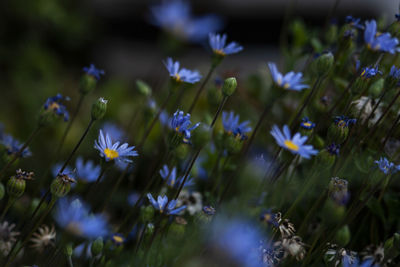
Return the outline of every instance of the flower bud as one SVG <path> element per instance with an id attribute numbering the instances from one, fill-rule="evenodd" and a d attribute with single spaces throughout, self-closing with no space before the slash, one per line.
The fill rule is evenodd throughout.
<path id="1" fill-rule="evenodd" d="M 154 208 L 152 206 L 148 205 L 149 206 L 141 206 L 140 214 L 140 218 L 142 222 L 147 222 L 152 220 L 154 216 Z"/>
<path id="2" fill-rule="evenodd" d="M 99 98 L 92 106 L 91 115 L 93 120 L 95 120 L 102 119 L 104 116 L 106 112 L 107 108 L 107 103 L 108 101 L 103 98 Z"/>
<path id="3" fill-rule="evenodd" d="M 151 95 L 152 94 L 152 90 L 150 86 L 148 84 L 141 80 L 136 80 L 136 87 L 140 94 L 147 97 Z"/>
<path id="4" fill-rule="evenodd" d="M 224 143 L 226 150 L 227 148 L 228 153 L 233 154 L 239 153 L 241 151 L 243 144 L 243 143 L 242 139 L 238 136 L 229 135 L 225 137 Z"/>
<path id="5" fill-rule="evenodd" d="M 313 72 L 319 76 L 321 76 L 325 75 L 329 72 L 333 65 L 334 61 L 334 57 L 332 53 L 329 52 L 321 55 L 313 61 L 312 66 Z"/>
<path id="6" fill-rule="evenodd" d="M 63 174 L 58 174 L 51 184 L 50 190 L 52 195 L 53 195 L 59 198 L 64 197 L 69 192 L 71 187 L 71 183 L 75 183 L 76 181 L 72 178 L 67 175 Z"/>
<path id="7" fill-rule="evenodd" d="M 342 227 L 336 232 L 335 237 L 336 243 L 342 247 L 344 247 L 349 243 L 351 236 L 350 230 L 348 226 L 349 225 L 345 225 Z"/>
<path id="8" fill-rule="evenodd" d="M 25 190 L 26 184 L 26 180 L 31 180 L 34 174 L 33 172 L 25 172 L 20 169 L 16 171 L 16 175 L 11 177 L 8 181 L 7 184 L 7 193 L 13 198 L 20 198 L 23 194 Z"/>
<path id="9" fill-rule="evenodd" d="M 201 124 L 193 133 L 191 139 L 193 145 L 195 149 L 200 149 L 206 145 L 211 139 L 211 131 L 209 126 L 204 124 Z"/>
<path id="10" fill-rule="evenodd" d="M 80 81 L 80 85 L 79 89 L 81 94 L 84 95 L 85 95 L 94 90 L 97 84 L 97 80 L 94 76 L 86 74 L 84 74 L 81 79 Z"/>
<path id="11" fill-rule="evenodd" d="M 3 199 L 5 193 L 5 189 L 3 184 L 1 182 L 0 185 L 0 200 Z"/>
<path id="12" fill-rule="evenodd" d="M 65 245 L 64 250 L 64 252 L 67 257 L 71 257 L 73 253 L 73 247 L 71 243 L 67 243 L 69 244 Z"/>
<path id="13" fill-rule="evenodd" d="M 342 143 L 345 141 L 348 135 L 349 131 L 348 127 L 340 127 L 335 124 L 332 124 L 328 129 L 328 140 L 329 140 L 333 142 L 341 144 Z"/>
<path id="14" fill-rule="evenodd" d="M 236 78 L 232 77 L 225 79 L 222 89 L 224 96 L 230 96 L 235 92 L 237 85 L 237 83 Z"/>
<path id="15" fill-rule="evenodd" d="M 101 254 L 103 249 L 104 243 L 102 237 L 98 237 L 95 241 L 93 241 L 91 248 L 91 252 L 94 257 L 95 257 L 100 254 Z"/>

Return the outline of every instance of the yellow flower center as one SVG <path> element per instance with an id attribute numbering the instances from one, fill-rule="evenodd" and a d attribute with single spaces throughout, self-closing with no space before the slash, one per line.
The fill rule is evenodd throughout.
<path id="1" fill-rule="evenodd" d="M 214 50 L 214 53 L 217 55 L 224 57 L 226 55 L 222 50 L 218 49 Z"/>
<path id="2" fill-rule="evenodd" d="M 310 127 L 311 125 L 311 123 L 309 122 L 303 122 L 303 125 L 307 127 Z"/>
<path id="3" fill-rule="evenodd" d="M 181 80 L 181 78 L 179 74 L 177 74 L 179 73 L 175 74 L 175 80 L 178 82 L 182 81 Z"/>
<path id="4" fill-rule="evenodd" d="M 119 236 L 115 236 L 117 235 L 113 236 L 113 240 L 117 243 L 123 243 L 123 238 Z"/>
<path id="5" fill-rule="evenodd" d="M 53 102 L 53 104 L 52 102 L 49 108 L 53 110 L 55 110 L 59 109 L 60 106 L 59 105 L 57 102 Z"/>
<path id="6" fill-rule="evenodd" d="M 277 83 L 280 87 L 282 85 L 282 81 L 281 78 L 278 78 Z"/>
<path id="7" fill-rule="evenodd" d="M 299 146 L 294 143 L 290 140 L 285 140 L 284 143 L 286 147 L 290 150 L 297 151 L 299 150 Z"/>
<path id="8" fill-rule="evenodd" d="M 119 153 L 117 151 L 112 149 L 106 148 L 107 149 L 103 149 L 105 150 L 103 151 L 107 158 L 112 160 L 119 157 Z"/>
<path id="9" fill-rule="evenodd" d="M 289 83 L 285 83 L 283 86 L 284 89 L 288 89 L 290 86 L 290 84 Z"/>

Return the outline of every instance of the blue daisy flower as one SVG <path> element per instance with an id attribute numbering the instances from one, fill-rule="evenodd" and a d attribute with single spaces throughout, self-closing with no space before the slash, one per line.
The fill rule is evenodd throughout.
<path id="1" fill-rule="evenodd" d="M 128 142 L 121 145 L 119 141 L 113 143 L 109 135 L 104 136 L 103 132 L 104 131 L 100 130 L 98 140 L 96 140 L 94 148 L 100 152 L 100 156 L 104 158 L 107 161 L 115 160 L 116 161 L 120 161 L 128 163 L 133 162 L 129 157 L 139 156 L 138 155 L 137 151 L 134 150 L 134 146 L 129 147 Z"/>
<path id="2" fill-rule="evenodd" d="M 281 88 L 289 90 L 300 91 L 310 86 L 303 84 L 302 76 L 302 72 L 296 73 L 292 71 L 284 75 L 283 75 L 278 71 L 275 63 L 269 62 L 268 65 L 273 80 L 276 85 Z"/>
<path id="3" fill-rule="evenodd" d="M 68 121 L 69 119 L 69 113 L 67 109 L 62 103 L 64 101 L 68 101 L 70 100 L 69 97 L 65 97 L 60 94 L 55 95 L 57 96 L 50 97 L 47 99 L 44 105 L 44 109 L 53 111 L 55 114 L 61 117 L 63 117 L 64 121 Z"/>
<path id="4" fill-rule="evenodd" d="M 83 67 L 83 71 L 88 75 L 95 77 L 98 80 L 100 80 L 100 75 L 104 75 L 105 74 L 104 70 L 98 69 L 96 68 L 94 64 L 90 64 L 90 66 L 88 67 Z"/>
<path id="5" fill-rule="evenodd" d="M 149 192 L 147 196 L 152 206 L 161 213 L 168 215 L 176 215 L 178 214 L 186 208 L 186 204 L 178 208 L 175 208 L 177 204 L 177 200 L 173 199 L 175 200 L 168 201 L 168 197 L 166 196 L 160 197 L 162 196 L 158 196 L 157 200 L 157 202 Z"/>
<path id="6" fill-rule="evenodd" d="M 392 174 L 400 170 L 398 168 L 393 162 L 390 162 L 386 157 L 382 157 L 378 160 L 375 160 L 374 163 L 378 165 L 378 168 L 385 174 Z"/>
<path id="7" fill-rule="evenodd" d="M 383 33 L 381 34 L 377 32 L 377 25 L 375 20 L 370 20 L 372 21 L 366 21 L 365 23 L 364 40 L 367 45 L 368 49 L 375 51 L 386 52 L 393 54 L 396 52 L 396 48 L 399 42 L 397 38 L 393 37 L 391 37 L 390 33 Z"/>
<path id="8" fill-rule="evenodd" d="M 184 176 L 177 178 L 177 172 L 176 167 L 172 168 L 170 171 L 167 165 L 164 165 L 162 169 L 159 172 L 163 180 L 166 180 L 167 185 L 173 188 L 179 188 L 183 181 L 184 177 Z M 194 184 L 193 178 L 189 176 L 186 180 L 185 185 L 184 183 L 184 188 L 187 187 L 193 186 Z"/>
<path id="9" fill-rule="evenodd" d="M 170 128 L 180 134 L 183 134 L 183 141 L 188 144 L 191 136 L 191 131 L 192 131 L 197 128 L 200 124 L 201 123 L 197 123 L 190 127 L 191 123 L 190 118 L 190 114 L 188 113 L 185 115 L 183 111 L 177 110 L 174 114 L 169 123 Z"/>
<path id="10" fill-rule="evenodd" d="M 348 24 L 353 27 L 359 29 L 364 29 L 364 26 L 360 23 L 361 19 L 360 18 L 356 18 L 352 16 L 346 16 L 345 20 L 347 24 Z"/>
<path id="11" fill-rule="evenodd" d="M 342 116 L 337 116 L 334 118 L 334 122 L 338 127 L 342 128 L 346 128 L 350 126 L 355 124 L 357 120 L 353 118 L 353 119 L 346 117 L 348 116 L 340 115 Z"/>
<path id="12" fill-rule="evenodd" d="M 240 116 L 239 115 L 235 115 L 233 111 L 227 112 L 223 111 L 222 116 L 222 121 L 224 129 L 228 134 L 232 134 L 235 136 L 240 136 L 242 140 L 247 138 L 246 133 L 250 132 L 253 129 L 247 125 L 251 122 L 249 121 L 245 121 L 241 123 L 239 123 Z"/>
<path id="13" fill-rule="evenodd" d="M 75 164 L 77 177 L 79 179 L 88 182 L 95 182 L 100 175 L 101 171 L 101 166 L 99 165 L 95 165 L 93 161 L 91 160 L 86 161 L 86 164 L 84 161 L 82 157 L 78 157 Z"/>
<path id="14" fill-rule="evenodd" d="M 179 82 L 184 82 L 193 84 L 199 81 L 202 77 L 198 71 L 192 71 L 185 68 L 180 68 L 180 63 L 177 61 L 174 62 L 172 58 L 167 58 L 164 64 L 168 71 L 170 76 L 174 81 Z"/>
<path id="15" fill-rule="evenodd" d="M 90 214 L 90 208 L 83 202 L 78 198 L 71 198 L 65 197 L 58 200 L 58 207 L 54 215 L 55 219 L 60 226 L 66 230 L 78 236 L 90 239 L 100 237 L 100 236 L 105 237 L 109 232 L 109 227 L 107 222 L 104 216 L 99 214 Z"/>
<path id="16" fill-rule="evenodd" d="M 308 117 L 304 117 L 302 120 L 301 124 L 300 122 L 300 127 L 308 130 L 315 128 L 315 123 L 314 123 L 311 121 L 310 121 Z"/>
<path id="17" fill-rule="evenodd" d="M 225 34 L 222 35 L 218 34 L 210 33 L 209 36 L 209 44 L 215 54 L 221 56 L 225 57 L 224 56 L 237 53 L 243 50 L 243 47 L 238 44 L 239 43 L 233 42 L 226 44 L 227 35 Z"/>
<path id="18" fill-rule="evenodd" d="M 2 144 L 5 148 L 8 155 L 14 155 L 18 153 L 22 148 L 24 144 L 19 141 L 12 136 L 8 134 L 2 134 L 2 138 L 0 140 L 0 144 Z M 29 148 L 27 146 L 22 152 L 20 156 L 23 158 L 30 157 L 32 154 Z"/>
<path id="19" fill-rule="evenodd" d="M 291 153 L 300 155 L 300 156 L 308 159 L 310 156 L 315 155 L 319 152 L 314 149 L 312 145 L 304 145 L 308 138 L 307 136 L 301 136 L 300 133 L 297 133 L 292 137 L 288 126 L 286 125 L 283 126 L 283 132 L 277 127 L 279 126 L 274 125 L 270 133 L 275 139 L 278 145 L 290 151 Z"/>

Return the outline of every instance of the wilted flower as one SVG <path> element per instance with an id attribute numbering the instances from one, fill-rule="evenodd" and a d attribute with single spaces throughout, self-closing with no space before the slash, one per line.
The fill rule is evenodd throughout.
<path id="1" fill-rule="evenodd" d="M 387 52 L 393 54 L 396 52 L 396 48 L 399 42 L 397 38 L 391 37 L 390 33 L 381 33 L 381 34 L 377 32 L 377 25 L 375 20 L 370 20 L 372 21 L 366 21 L 365 23 L 364 40 L 367 45 L 368 48 L 374 51 Z"/>
<path id="2" fill-rule="evenodd" d="M 215 54 L 219 56 L 223 57 L 227 55 L 234 54 L 240 52 L 244 48 L 235 42 L 232 42 L 228 44 L 226 44 L 227 35 L 225 34 L 222 35 L 218 34 L 210 33 L 209 36 L 209 44 Z"/>
<path id="3" fill-rule="evenodd" d="M 0 252 L 4 255 L 2 256 L 7 256 L 15 242 L 16 242 L 16 237 L 21 233 L 14 231 L 15 225 L 16 224 L 10 224 L 6 221 L 5 221 L 1 223 L 0 224 Z"/>
<path id="4" fill-rule="evenodd" d="M 371 264 L 365 266 L 377 266 L 375 267 L 382 266 L 386 266 L 385 263 L 385 249 L 383 245 L 381 244 L 377 245 L 371 244 L 372 245 L 368 245 L 360 254 L 361 259 L 362 257 L 363 262 L 368 262 Z"/>
<path id="5" fill-rule="evenodd" d="M 33 234 L 31 239 L 30 240 L 32 243 L 31 247 L 34 248 L 40 252 L 41 252 L 46 248 L 50 246 L 54 247 L 55 245 L 56 233 L 54 225 L 53 224 L 51 228 L 46 225 L 42 225 L 44 226 L 39 227 L 37 231 Z"/>
<path id="6" fill-rule="evenodd" d="M 333 262 L 333 263 L 335 267 L 340 266 L 341 263 L 344 264 L 346 263 L 351 264 L 355 263 L 358 259 L 357 258 L 357 253 L 353 251 L 347 250 L 343 248 L 339 248 L 336 244 L 328 244 L 328 247 L 326 252 L 325 253 L 325 257 L 328 262 Z"/>
<path id="7" fill-rule="evenodd" d="M 291 256 L 296 258 L 296 260 L 301 261 L 304 257 L 306 252 L 304 247 L 305 245 L 302 241 L 302 239 L 298 236 L 294 236 L 287 238 L 283 238 L 281 242 L 281 245 L 284 249 L 286 254 L 291 255 Z M 283 257 L 285 258 L 287 256 L 286 255 Z"/>
<path id="8" fill-rule="evenodd" d="M 180 63 L 177 61 L 174 62 L 172 58 L 168 57 L 164 63 L 164 64 L 168 71 L 170 76 L 174 81 L 179 82 L 184 82 L 193 84 L 199 81 L 202 77 L 198 71 L 192 71 L 185 68 L 180 68 Z"/>
<path id="9" fill-rule="evenodd" d="M 186 206 L 180 206 L 179 208 L 175 208 L 177 204 L 177 200 L 174 199 L 169 201 L 167 196 L 160 197 L 162 196 L 158 196 L 157 200 L 157 202 L 149 192 L 147 196 L 149 200 L 153 207 L 161 213 L 168 215 L 176 215 L 178 214 L 186 208 Z"/>
<path id="10" fill-rule="evenodd" d="M 329 195 L 333 201 L 334 200 L 338 205 L 346 205 L 350 197 L 350 195 L 348 191 L 348 183 L 346 180 L 338 178 L 339 177 L 332 177 L 331 180 L 329 188 Z"/>
<path id="11" fill-rule="evenodd" d="M 177 204 L 178 206 L 182 206 L 182 205 L 186 206 L 186 211 L 191 215 L 193 215 L 201 211 L 203 207 L 202 202 L 202 197 L 201 193 L 197 192 L 190 192 L 186 190 L 185 190 L 180 193 L 180 194 L 178 198 L 178 202 Z"/>
<path id="12" fill-rule="evenodd" d="M 318 151 L 314 149 L 312 145 L 304 145 L 308 138 L 307 136 L 301 136 L 300 133 L 296 133 L 292 138 L 288 125 L 284 125 L 283 132 L 277 127 L 279 126 L 274 125 L 270 133 L 275 139 L 278 145 L 290 151 L 291 153 L 300 155 L 300 156 L 308 159 L 309 157 L 318 153 Z"/>
<path id="13" fill-rule="evenodd" d="M 100 156 L 104 158 L 107 161 L 115 160 L 116 161 L 128 162 L 128 163 L 133 161 L 129 157 L 139 156 L 138 155 L 137 151 L 134 150 L 134 146 L 129 147 L 128 142 L 121 145 L 119 141 L 113 143 L 109 135 L 104 136 L 103 132 L 104 131 L 100 130 L 98 139 L 95 143 L 95 148 L 100 152 Z"/>
<path id="14" fill-rule="evenodd" d="M 302 72 L 296 73 L 292 71 L 284 75 L 283 75 L 278 71 L 275 63 L 273 63 L 269 62 L 268 64 L 274 83 L 279 87 L 289 90 L 300 91 L 310 86 L 303 84 L 302 76 Z"/>

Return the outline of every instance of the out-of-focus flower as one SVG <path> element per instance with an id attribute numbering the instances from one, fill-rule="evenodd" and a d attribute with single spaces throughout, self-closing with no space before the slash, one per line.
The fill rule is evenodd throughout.
<path id="1" fill-rule="evenodd" d="M 272 212 L 271 209 L 266 209 L 268 210 L 263 211 L 260 216 L 260 220 L 274 226 L 274 227 L 279 228 L 278 218 L 279 220 L 280 218 L 281 217 L 276 215 L 278 214 Z"/>
<path id="2" fill-rule="evenodd" d="M 391 37 L 390 33 L 378 33 L 377 30 L 377 24 L 375 20 L 370 20 L 372 21 L 366 21 L 365 23 L 364 40 L 367 45 L 368 49 L 375 51 L 386 52 L 393 54 L 396 52 L 396 49 L 399 42 L 397 38 L 393 37 Z"/>
<path id="3" fill-rule="evenodd" d="M 84 162 L 82 157 L 78 157 L 75 164 L 76 168 L 76 175 L 77 179 L 88 182 L 95 182 L 100 175 L 101 171 L 101 166 L 99 165 L 95 165 L 93 161 L 91 160 L 86 161 L 86 163 Z"/>
<path id="4" fill-rule="evenodd" d="M 295 259 L 299 261 L 303 259 L 306 253 L 305 249 L 305 245 L 302 241 L 302 239 L 298 236 L 293 236 L 289 238 L 284 238 L 280 241 L 280 245 L 284 248 L 285 254 L 292 255 L 290 256 L 297 258 Z M 286 255 L 284 255 L 285 259 Z"/>
<path id="5" fill-rule="evenodd" d="M 94 64 L 90 64 L 90 66 L 88 67 L 84 67 L 83 70 L 85 73 L 96 78 L 98 80 L 100 80 L 100 75 L 104 75 L 105 74 L 104 70 L 98 69 L 96 68 Z"/>
<path id="6" fill-rule="evenodd" d="M 157 200 L 157 202 L 149 192 L 147 196 L 149 200 L 153 207 L 161 213 L 168 215 L 176 215 L 178 214 L 186 208 L 186 206 L 182 206 L 177 208 L 175 208 L 177 204 L 177 200 L 173 199 L 175 200 L 168 201 L 168 197 L 166 196 L 160 197 L 162 196 L 158 196 Z"/>
<path id="7" fill-rule="evenodd" d="M 104 133 L 109 135 L 110 136 L 112 140 L 126 140 L 126 134 L 123 129 L 116 124 L 111 122 L 106 122 L 102 125 L 101 129 L 105 132 Z"/>
<path id="8" fill-rule="evenodd" d="M 186 190 L 185 190 L 180 193 L 180 194 L 178 198 L 178 202 L 177 205 L 180 206 L 185 205 L 186 207 L 186 211 L 191 215 L 193 215 L 199 212 L 201 212 L 203 207 L 202 202 L 202 196 L 200 192 L 190 192 Z"/>
<path id="9" fill-rule="evenodd" d="M 5 148 L 8 155 L 16 155 L 22 148 L 24 144 L 20 143 L 20 141 L 19 141 L 10 135 L 8 134 L 3 134 L 1 139 L 0 140 L 0 144 L 2 144 Z M 22 152 L 20 156 L 24 158 L 31 156 L 32 154 L 29 148 L 27 146 Z"/>
<path id="10" fill-rule="evenodd" d="M 340 128 L 347 128 L 351 125 L 355 124 L 356 123 L 356 119 L 352 118 L 354 119 L 349 118 L 346 116 L 340 115 L 342 116 L 336 116 L 334 120 L 334 123 Z"/>
<path id="11" fill-rule="evenodd" d="M 57 163 L 52 167 L 51 171 L 53 176 L 56 177 L 60 174 L 60 171 L 63 165 L 63 163 Z M 66 166 L 63 172 L 63 174 L 67 174 L 69 176 L 73 178 L 76 176 L 74 171 L 70 166 Z"/>
<path id="12" fill-rule="evenodd" d="M 173 188 L 179 188 L 181 184 L 183 181 L 184 177 L 182 176 L 178 178 L 177 177 L 176 167 L 172 168 L 170 171 L 167 165 L 164 165 L 162 169 L 159 172 L 163 180 L 166 180 L 167 185 Z M 189 176 L 186 180 L 184 187 L 189 187 L 193 185 L 194 185 L 194 183 L 193 179 Z"/>
<path id="13" fill-rule="evenodd" d="M 328 247 L 326 252 L 325 253 L 325 257 L 327 262 L 332 262 L 334 267 L 340 266 L 340 264 L 344 264 L 346 261 L 348 264 L 352 264 L 358 260 L 357 257 L 357 253 L 353 251 L 347 250 L 343 248 L 339 248 L 336 244 L 329 244 L 328 242 Z M 350 266 L 352 265 L 347 265 Z"/>
<path id="14" fill-rule="evenodd" d="M 191 7 L 188 1 L 174 0 L 169 1 L 164 1 L 159 5 L 151 6 L 151 13 L 150 22 L 154 25 L 161 28 L 166 31 L 179 38 L 185 40 L 192 42 L 204 41 L 209 33 L 218 31 L 222 27 L 222 22 L 219 17 L 210 14 L 199 17 L 192 16 Z"/>
<path id="15" fill-rule="evenodd" d="M 55 95 L 57 96 L 50 97 L 47 99 L 44 105 L 44 110 L 49 110 L 53 112 L 57 115 L 61 117 L 63 117 L 64 121 L 68 121 L 69 119 L 69 113 L 67 109 L 62 103 L 63 101 L 67 101 L 70 100 L 69 97 L 65 97 L 60 94 Z"/>
<path id="16" fill-rule="evenodd" d="M 348 24 L 355 28 L 360 29 L 364 29 L 364 26 L 360 23 L 361 19 L 360 18 L 356 18 L 352 16 L 348 15 L 350 16 L 346 16 L 345 20 L 347 24 Z"/>
<path id="17" fill-rule="evenodd" d="M 138 152 L 134 150 L 134 146 L 129 147 L 128 142 L 121 145 L 119 141 L 113 143 L 109 135 L 107 133 L 104 137 L 103 130 L 100 130 L 98 139 L 95 143 L 95 148 L 100 152 L 100 156 L 104 158 L 107 161 L 113 161 L 111 160 L 126 162 L 132 162 L 131 157 L 138 156 Z"/>
<path id="18" fill-rule="evenodd" d="M 41 252 L 50 246 L 54 247 L 55 245 L 56 233 L 54 225 L 53 224 L 51 228 L 46 225 L 42 225 L 44 226 L 39 227 L 37 231 L 33 234 L 31 239 L 30 240 L 32 243 L 31 247 Z"/>
<path id="19" fill-rule="evenodd" d="M 180 68 L 180 64 L 178 60 L 174 62 L 172 58 L 168 57 L 164 63 L 165 66 L 168 71 L 170 76 L 174 81 L 179 82 L 184 82 L 193 84 L 201 80 L 202 77 L 198 71 L 194 71 L 184 68 Z"/>
<path id="20" fill-rule="evenodd" d="M 235 137 L 239 136 L 242 140 L 247 138 L 246 133 L 250 132 L 253 129 L 247 124 L 251 123 L 249 121 L 245 121 L 241 123 L 239 123 L 239 119 L 240 119 L 239 115 L 235 115 L 233 111 L 227 112 L 223 111 L 222 116 L 222 121 L 225 132 L 227 132 L 230 136 L 232 133 Z"/>
<path id="21" fill-rule="evenodd" d="M 372 245 L 368 245 L 360 254 L 360 256 L 365 264 L 365 262 L 370 262 L 371 265 L 365 265 L 368 266 L 377 266 L 375 267 L 382 266 L 386 266 L 385 262 L 385 249 L 383 245 L 381 244 L 377 245 L 371 244 Z M 389 266 L 388 262 L 387 266 Z"/>
<path id="22" fill-rule="evenodd" d="M 332 144 L 331 142 L 331 144 L 327 146 L 326 150 L 332 155 L 334 155 L 338 156 L 340 151 L 340 145 L 333 142 Z"/>
<path id="23" fill-rule="evenodd" d="M 309 88 L 309 86 L 305 84 L 303 84 L 302 74 L 301 72 L 297 73 L 296 73 L 292 71 L 284 75 L 281 74 L 278 70 L 275 63 L 269 62 L 268 65 L 273 80 L 276 86 L 289 90 L 300 91 L 306 88 Z"/>
<path id="24" fill-rule="evenodd" d="M 346 205 L 350 197 L 350 195 L 348 191 L 348 182 L 345 180 L 338 177 L 332 177 L 331 180 L 329 187 L 329 195 L 332 200 L 339 205 Z"/>
<path id="25" fill-rule="evenodd" d="M 6 221 L 3 221 L 0 225 L 0 252 L 3 256 L 7 256 L 16 241 L 16 237 L 21 233 L 14 231 L 15 225 L 16 224 L 11 224 Z"/>
<path id="26" fill-rule="evenodd" d="M 58 224 L 67 231 L 75 235 L 90 239 L 100 237 L 105 237 L 109 232 L 109 227 L 107 222 L 104 216 L 100 214 L 90 214 L 90 210 L 88 206 L 79 199 L 77 198 L 69 198 L 65 197 L 58 200 L 58 207 L 54 215 L 54 217 Z"/>
<path id="27" fill-rule="evenodd" d="M 227 36 L 226 34 L 221 35 L 219 34 L 210 33 L 209 36 L 209 44 L 213 51 L 216 55 L 224 57 L 224 56 L 237 53 L 243 50 L 243 47 L 238 44 L 239 43 L 233 42 L 226 44 Z"/>
<path id="28" fill-rule="evenodd" d="M 318 153 L 318 151 L 314 149 L 312 145 L 304 145 L 308 138 L 307 136 L 301 136 L 300 133 L 296 133 L 292 138 L 288 125 L 284 125 L 283 132 L 277 127 L 279 126 L 274 125 L 270 133 L 275 139 L 278 145 L 290 151 L 291 153 L 300 155 L 300 156 L 308 159 L 309 157 Z"/>
<path id="29" fill-rule="evenodd" d="M 386 157 L 382 157 L 378 160 L 375 160 L 374 163 L 377 164 L 379 169 L 385 174 L 392 174 L 398 171 L 399 170 L 397 166 L 392 162 L 390 162 Z"/>

